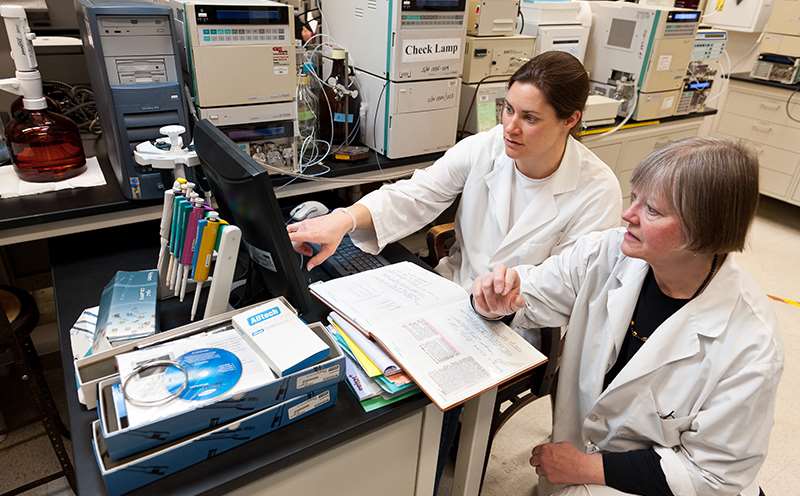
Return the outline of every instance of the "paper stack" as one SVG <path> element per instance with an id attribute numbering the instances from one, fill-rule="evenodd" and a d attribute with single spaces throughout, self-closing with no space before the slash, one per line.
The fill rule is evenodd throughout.
<path id="1" fill-rule="evenodd" d="M 357 396 L 365 412 L 369 412 L 418 393 L 419 389 L 394 361 L 371 340 L 334 312 L 328 316 L 329 325 L 327 329 L 345 352 L 347 382 L 351 389 Z"/>

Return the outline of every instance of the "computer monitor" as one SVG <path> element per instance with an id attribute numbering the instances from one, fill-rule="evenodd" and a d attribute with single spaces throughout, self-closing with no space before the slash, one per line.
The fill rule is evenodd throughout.
<path id="1" fill-rule="evenodd" d="M 267 171 L 244 152 L 221 131 L 207 120 L 203 120 L 194 127 L 194 142 L 202 168 L 219 208 L 221 217 L 241 229 L 243 251 L 249 254 L 250 262 L 242 305 L 250 304 L 283 295 L 307 320 L 317 320 L 320 306 L 314 302 L 308 288 L 307 274 L 303 270 L 299 256 L 292 248 L 281 212 Z"/>

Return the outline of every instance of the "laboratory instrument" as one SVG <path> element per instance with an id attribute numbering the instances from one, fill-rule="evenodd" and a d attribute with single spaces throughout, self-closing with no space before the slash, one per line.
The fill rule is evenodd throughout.
<path id="1" fill-rule="evenodd" d="M 660 118 L 673 115 L 676 109 L 690 60 L 701 13 L 696 11 L 646 6 L 624 2 L 593 1 L 589 3 L 592 13 L 592 28 L 585 63 L 593 93 L 625 101 L 618 112 L 620 116 L 629 115 L 630 106 L 636 102 L 633 119 L 640 120 Z"/>
<path id="2" fill-rule="evenodd" d="M 458 122 L 460 78 L 396 83 L 373 75 L 356 68 L 355 72 L 366 108 L 363 122 L 361 139 L 363 143 L 372 149 L 390 158 L 399 158 L 448 150 L 455 142 Z"/>
<path id="3" fill-rule="evenodd" d="M 711 93 L 714 84 L 714 80 L 718 73 L 717 68 L 725 51 L 728 36 L 726 31 L 712 28 L 708 29 L 703 28 L 697 32 L 693 49 L 685 80 L 675 113 L 677 115 L 684 115 L 690 113 L 704 111 L 706 102 Z"/>
<path id="4" fill-rule="evenodd" d="M 500 123 L 506 94 L 508 87 L 508 83 L 504 81 L 478 84 L 462 84 L 461 89 L 459 116 L 459 132 L 473 134 L 488 130 Z"/>
<path id="5" fill-rule="evenodd" d="M 513 36 L 466 37 L 464 63 L 462 78 L 464 83 L 474 83 L 494 81 L 507 81 L 513 73 L 534 56 L 535 38 L 527 35 L 511 35 Z"/>
<path id="6" fill-rule="evenodd" d="M 800 57 L 770 53 L 760 53 L 751 71 L 750 76 L 757 79 L 773 81 L 788 85 L 792 85 L 800 82 Z"/>
<path id="7" fill-rule="evenodd" d="M 83 44 L 109 159 L 124 196 L 129 199 L 159 199 L 174 180 L 173 171 L 138 164 L 133 156 L 137 144 L 162 137 L 159 130 L 167 125 L 179 125 L 188 130 L 188 124 L 179 57 L 170 11 L 167 7 L 144 2 L 112 0 L 80 0 L 78 14 Z M 189 142 L 188 136 L 184 133 L 184 142 Z"/>
<path id="8" fill-rule="evenodd" d="M 457 77 L 461 74 L 465 28 L 465 0 L 408 0 L 388 2 L 376 2 L 372 0 L 337 0 L 328 4 L 323 4 L 322 14 L 332 37 L 342 46 L 348 49 L 352 65 L 375 76 L 397 82 Z"/>
<path id="9" fill-rule="evenodd" d="M 24 7 L 15 5 L 1 5 L 0 14 L 3 18 L 11 47 L 11 56 L 16 69 L 14 78 L 0 80 L 0 89 L 22 96 L 22 109 L 12 112 L 11 119 L 5 127 L 5 134 L 16 174 L 24 181 L 37 182 L 61 181 L 78 175 L 86 171 L 86 160 L 78 127 L 73 121 L 49 108 L 43 93 L 41 77 L 32 42 L 36 35 L 30 31 Z"/>
<path id="10" fill-rule="evenodd" d="M 324 85 L 325 99 L 326 104 L 321 106 L 319 116 L 320 135 L 321 139 L 330 141 L 331 145 L 349 145 L 355 136 L 352 130 L 359 125 L 357 100 L 359 93 L 352 78 L 347 60 L 347 51 L 340 48 L 335 48 L 330 51 L 331 68 Z"/>
<path id="11" fill-rule="evenodd" d="M 582 117 L 582 124 L 584 128 L 588 128 L 596 126 L 614 124 L 620 106 L 622 101 L 610 98 L 600 95 L 593 94 L 588 96 Z"/>
<path id="12" fill-rule="evenodd" d="M 467 34 L 474 36 L 495 36 L 512 35 L 516 33 L 516 21 L 520 4 L 520 0 L 469 0 L 467 6 Z"/>
<path id="13" fill-rule="evenodd" d="M 523 34 L 536 37 L 534 51 L 535 55 L 551 50 L 563 51 L 571 54 L 583 63 L 585 57 L 592 21 L 591 11 L 587 2 L 547 2 L 523 0 L 520 8 L 524 18 Z"/>

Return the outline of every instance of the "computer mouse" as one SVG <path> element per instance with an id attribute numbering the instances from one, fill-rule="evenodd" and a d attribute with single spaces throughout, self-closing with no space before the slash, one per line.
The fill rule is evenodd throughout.
<path id="1" fill-rule="evenodd" d="M 290 212 L 291 219 L 296 222 L 324 215 L 329 213 L 329 209 L 323 204 L 317 201 L 306 201 L 293 208 Z"/>

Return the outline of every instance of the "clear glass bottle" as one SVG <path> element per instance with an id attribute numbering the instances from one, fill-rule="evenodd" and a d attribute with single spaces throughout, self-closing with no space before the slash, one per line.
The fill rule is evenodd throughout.
<path id="1" fill-rule="evenodd" d="M 298 79 L 297 110 L 298 127 L 300 144 L 302 145 L 303 141 L 310 136 L 314 136 L 316 128 L 318 111 L 318 99 L 316 94 L 311 86 L 311 77 L 307 74 L 301 74 Z"/>
<path id="2" fill-rule="evenodd" d="M 48 182 L 64 180 L 78 175 L 86 171 L 86 160 L 79 131 L 75 123 L 69 118 L 46 109 L 23 109 L 12 112 L 12 118 L 5 128 L 6 139 L 13 159 L 15 172 L 23 180 L 31 182 Z"/>

